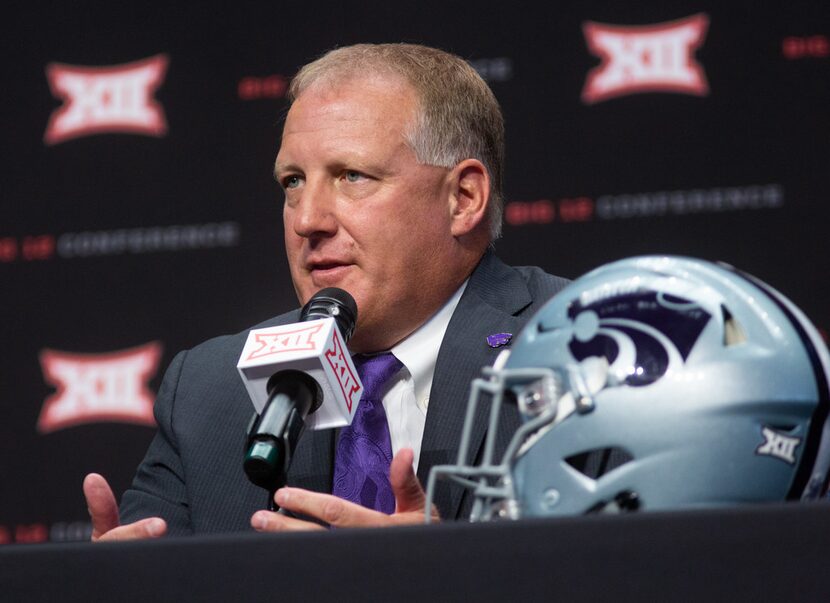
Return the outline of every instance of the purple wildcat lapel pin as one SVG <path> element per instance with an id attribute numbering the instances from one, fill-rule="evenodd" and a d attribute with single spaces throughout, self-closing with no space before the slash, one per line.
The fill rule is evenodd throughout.
<path id="1" fill-rule="evenodd" d="M 497 348 L 502 347 L 509 344 L 512 339 L 513 335 L 510 333 L 495 333 L 487 336 L 486 340 L 489 347 L 493 348 Z"/>

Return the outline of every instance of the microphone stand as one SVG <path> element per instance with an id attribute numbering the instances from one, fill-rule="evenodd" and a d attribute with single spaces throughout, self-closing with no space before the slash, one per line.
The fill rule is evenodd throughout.
<path id="1" fill-rule="evenodd" d="M 286 370 L 275 374 L 269 380 L 267 389 L 269 397 L 261 415 L 253 415 L 246 440 L 246 452 L 243 467 L 251 482 L 269 491 L 268 509 L 274 511 L 279 510 L 273 498 L 276 490 L 285 485 L 287 472 L 290 465 L 294 450 L 304 427 L 304 419 L 312 408 L 316 400 L 320 400 L 319 385 L 305 373 L 294 370 Z"/>

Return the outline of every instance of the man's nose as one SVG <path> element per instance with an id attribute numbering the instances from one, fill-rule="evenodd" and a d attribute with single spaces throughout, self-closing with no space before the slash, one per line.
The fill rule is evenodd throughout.
<path id="1" fill-rule="evenodd" d="M 294 209 L 293 229 L 298 236 L 308 238 L 323 236 L 332 236 L 337 232 L 338 222 L 336 218 L 336 192 L 324 182 L 315 183 L 307 182 L 304 188 L 302 196 Z"/>

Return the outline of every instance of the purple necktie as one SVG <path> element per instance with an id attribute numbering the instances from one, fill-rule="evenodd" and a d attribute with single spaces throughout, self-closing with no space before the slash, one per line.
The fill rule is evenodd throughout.
<path id="1" fill-rule="evenodd" d="M 392 458 L 391 440 L 381 394 L 385 383 L 403 367 L 402 363 L 390 352 L 371 356 L 356 355 L 353 359 L 364 388 L 359 404 L 351 425 L 341 430 L 335 455 L 333 495 L 388 514 L 394 513 L 395 501 L 389 480 L 389 469 Z"/>

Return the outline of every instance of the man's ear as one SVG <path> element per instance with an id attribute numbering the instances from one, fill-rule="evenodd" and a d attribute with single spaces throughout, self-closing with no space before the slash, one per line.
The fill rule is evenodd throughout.
<path id="1" fill-rule="evenodd" d="M 465 159 L 455 166 L 450 174 L 452 186 L 451 193 L 451 217 L 452 221 L 451 232 L 453 236 L 460 237 L 475 231 L 479 226 L 486 231 L 486 227 L 490 193 L 490 177 L 484 165 L 478 159 Z"/>

